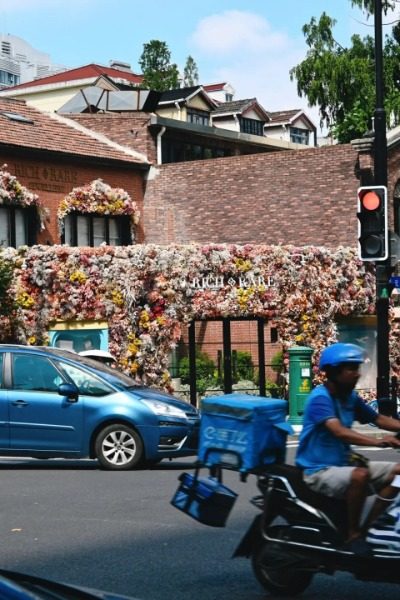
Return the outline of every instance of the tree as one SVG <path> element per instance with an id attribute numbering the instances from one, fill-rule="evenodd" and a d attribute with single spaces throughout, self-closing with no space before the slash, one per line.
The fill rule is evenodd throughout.
<path id="1" fill-rule="evenodd" d="M 183 74 L 183 85 L 186 87 L 190 87 L 198 84 L 199 75 L 197 65 L 193 58 L 189 55 L 187 58 Z"/>
<path id="2" fill-rule="evenodd" d="M 179 87 L 179 73 L 177 65 L 171 62 L 171 54 L 166 43 L 158 40 L 153 40 L 143 45 L 143 52 L 139 61 L 143 76 L 143 86 L 149 89 L 157 91 L 164 91 Z"/>
<path id="3" fill-rule="evenodd" d="M 341 144 L 361 136 L 371 128 L 375 105 L 375 80 L 374 39 L 370 36 L 362 38 L 358 35 L 352 36 L 350 48 L 343 48 L 334 38 L 332 31 L 336 21 L 323 12 L 318 22 L 313 16 L 309 24 L 303 26 L 303 32 L 309 49 L 305 59 L 298 65 L 290 70 L 290 77 L 297 80 L 297 88 L 300 96 L 306 96 L 310 105 L 319 107 L 321 120 L 320 124 L 327 127 Z M 395 26 L 391 36 L 386 36 L 383 52 L 385 88 L 385 107 L 389 126 L 396 126 L 400 121 L 400 93 L 399 78 L 400 48 L 398 40 L 398 26 Z M 366 6 L 372 3 L 367 0 L 351 0 L 353 4 Z"/>

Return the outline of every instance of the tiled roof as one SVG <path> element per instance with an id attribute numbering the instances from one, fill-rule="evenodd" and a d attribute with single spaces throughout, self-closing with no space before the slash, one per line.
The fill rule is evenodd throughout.
<path id="1" fill-rule="evenodd" d="M 284 123 L 288 123 L 297 115 L 303 111 L 300 109 L 291 109 L 293 110 L 277 111 L 273 111 L 275 112 L 268 111 L 271 120 L 270 124 Z"/>
<path id="2" fill-rule="evenodd" d="M 178 88 L 166 91 L 161 94 L 160 102 L 168 102 L 178 100 L 182 100 L 187 98 L 193 95 L 197 91 L 199 91 L 203 88 L 200 85 L 182 88 Z"/>
<path id="3" fill-rule="evenodd" d="M 217 108 L 212 111 L 212 117 L 226 115 L 238 114 L 242 114 L 246 111 L 252 108 L 260 113 L 264 118 L 266 122 L 269 118 L 269 114 L 258 102 L 256 98 L 252 98 L 250 99 L 236 100 L 228 102 L 223 102 L 218 104 Z"/>
<path id="4" fill-rule="evenodd" d="M 221 82 L 223 83 L 219 83 L 209 84 L 203 85 L 203 88 L 208 92 L 223 90 L 225 85 L 227 85 L 226 82 Z"/>
<path id="5" fill-rule="evenodd" d="M 129 148 L 118 145 L 99 134 L 85 128 L 70 120 L 55 114 L 44 113 L 28 105 L 25 101 L 11 98 L 0 98 L 0 148 L 4 146 L 30 150 L 47 151 L 49 152 L 88 157 L 147 165 L 148 163 L 145 156 Z"/>
<path id="6" fill-rule="evenodd" d="M 64 71 L 38 79 L 7 88 L 7 91 L 14 90 L 21 90 L 27 88 L 43 85 L 47 85 L 91 78 L 97 78 L 102 75 L 106 75 L 113 79 L 122 79 L 133 84 L 140 85 L 143 79 L 143 76 L 122 69 L 118 69 L 114 67 L 108 67 L 96 64 L 89 64 L 80 67 Z"/>
<path id="7" fill-rule="evenodd" d="M 301 118 L 306 121 L 307 121 L 310 127 L 315 130 L 317 128 L 313 122 L 302 109 L 292 109 L 290 110 L 280 111 L 268 112 L 270 119 L 268 123 L 266 123 L 266 127 L 273 127 L 279 125 L 287 125 L 292 123 L 299 118 Z"/>

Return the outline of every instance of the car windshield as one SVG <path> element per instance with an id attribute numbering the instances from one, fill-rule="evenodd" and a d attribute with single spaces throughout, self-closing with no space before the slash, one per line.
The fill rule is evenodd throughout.
<path id="1" fill-rule="evenodd" d="M 110 367 L 99 361 L 94 359 L 85 357 L 67 350 L 62 350 L 49 347 L 46 349 L 51 352 L 56 357 L 70 359 L 76 363 L 80 363 L 81 365 L 96 369 L 97 373 L 109 383 L 120 389 L 128 389 L 140 387 L 132 378 L 112 367 Z"/>

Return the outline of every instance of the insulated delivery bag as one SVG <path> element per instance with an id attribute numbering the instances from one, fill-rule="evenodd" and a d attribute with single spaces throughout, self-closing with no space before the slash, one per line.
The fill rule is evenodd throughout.
<path id="1" fill-rule="evenodd" d="M 286 421 L 288 404 L 285 400 L 242 394 L 227 394 L 220 396 L 211 396 L 203 399 L 201 411 L 200 439 L 198 457 L 200 462 L 209 467 L 217 465 L 245 473 L 276 462 L 284 462 L 285 456 L 287 433 L 294 433 L 291 425 Z"/>

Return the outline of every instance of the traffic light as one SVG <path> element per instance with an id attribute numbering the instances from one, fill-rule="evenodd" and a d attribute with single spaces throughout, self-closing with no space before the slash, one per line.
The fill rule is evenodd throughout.
<path id="1" fill-rule="evenodd" d="M 366 186 L 358 188 L 358 209 L 357 216 L 359 221 L 358 228 L 358 249 L 360 259 L 364 261 L 383 261 L 387 259 L 389 255 L 389 239 L 388 226 L 387 203 L 387 188 L 384 186 Z"/>

